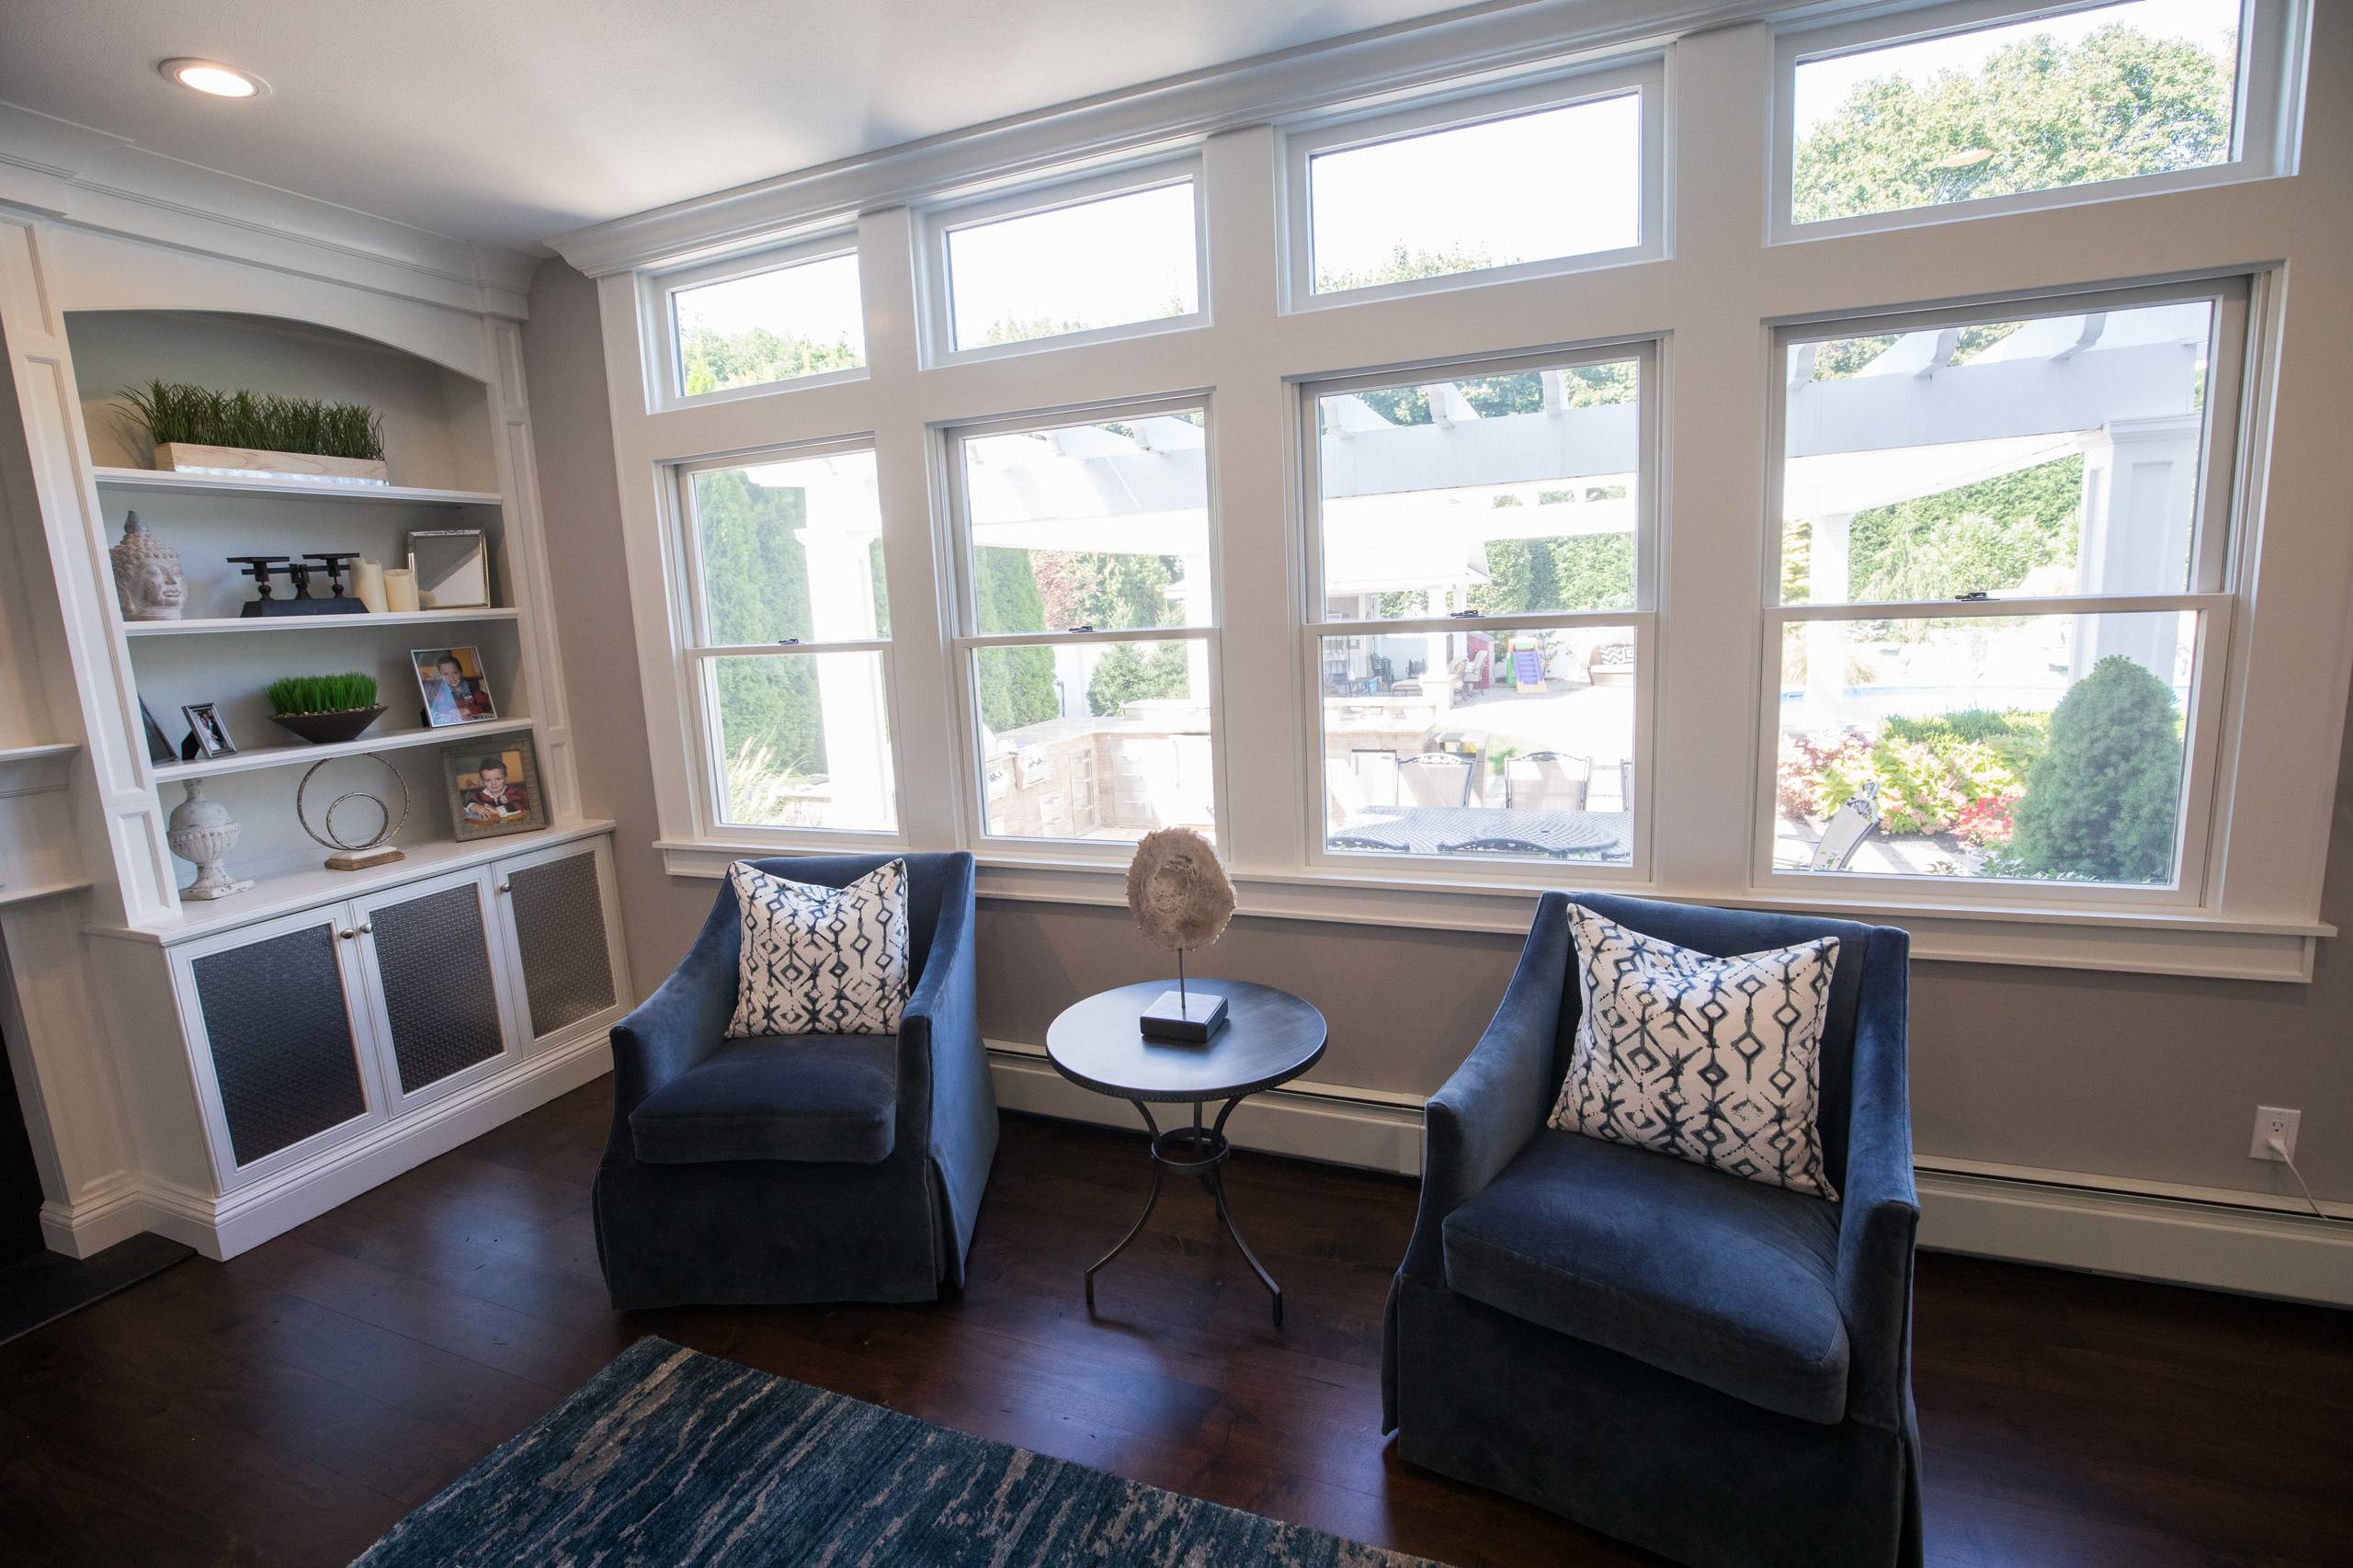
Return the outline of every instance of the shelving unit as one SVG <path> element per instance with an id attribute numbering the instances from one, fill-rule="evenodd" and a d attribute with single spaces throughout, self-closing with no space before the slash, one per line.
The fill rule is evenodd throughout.
<path id="1" fill-rule="evenodd" d="M 383 626 L 479 623 L 515 620 L 520 612 L 516 608 L 493 606 L 360 615 L 292 615 L 191 619 L 176 621 L 127 622 L 121 627 L 126 636 L 136 638 L 210 633 L 352 631 Z"/>
<path id="2" fill-rule="evenodd" d="M 94 479 L 101 488 L 128 488 L 195 495 L 324 499 L 379 504 L 386 503 L 499 506 L 503 499 L 497 493 L 398 485 L 370 485 L 290 477 L 281 480 L 106 466 L 94 469 Z"/>
<path id="3" fill-rule="evenodd" d="M 436 744 L 465 744 L 467 740 L 525 732 L 534 727 L 530 719 L 484 721 L 470 724 L 368 734 L 351 742 L 330 744 L 296 743 L 241 750 L 223 756 L 153 765 L 154 780 L 160 784 Z"/>

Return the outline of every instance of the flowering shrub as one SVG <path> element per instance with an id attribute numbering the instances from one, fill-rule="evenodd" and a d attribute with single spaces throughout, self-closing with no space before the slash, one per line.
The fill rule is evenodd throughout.
<path id="1" fill-rule="evenodd" d="M 1875 779 L 1881 830 L 1893 835 L 1922 836 L 1953 833 L 1980 846 L 2007 844 L 2011 831 L 2010 812 L 2024 793 L 2028 772 L 2045 746 L 2048 715 L 1977 710 L 1921 718 L 1890 717 L 1873 736 L 1854 729 L 1825 734 L 1791 736 L 1785 744 L 1779 769 L 1778 796 L 1785 810 L 1819 821 Z"/>

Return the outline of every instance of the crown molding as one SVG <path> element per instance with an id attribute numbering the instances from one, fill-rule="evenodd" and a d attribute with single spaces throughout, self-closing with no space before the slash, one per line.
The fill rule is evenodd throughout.
<path id="1" fill-rule="evenodd" d="M 149 151 L 122 137 L 0 102 L 0 205 L 19 208 L 51 221 L 480 314 L 523 320 L 535 257 L 494 245 L 463 241 Z"/>
<path id="2" fill-rule="evenodd" d="M 1113 158 L 1191 142 L 1221 131 L 1498 74 L 1574 65 L 1586 56 L 1656 46 L 1700 30 L 1790 12 L 1790 0 L 1506 0 L 1252 58 L 883 149 L 574 230 L 547 242 L 566 262 L 591 278 L 746 248 L 822 222 L 1055 166 Z"/>

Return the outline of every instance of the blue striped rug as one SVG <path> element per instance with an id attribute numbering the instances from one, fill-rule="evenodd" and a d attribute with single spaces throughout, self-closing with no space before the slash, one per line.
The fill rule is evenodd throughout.
<path id="1" fill-rule="evenodd" d="M 746 1568 L 806 1563 L 1019 1567 L 1068 1563 L 1141 1568 L 1438 1568 L 1432 1563 L 1174 1494 L 974 1436 L 645 1337 L 560 1405 L 392 1528 L 352 1568 L 449 1568 L 453 1565 Z"/>

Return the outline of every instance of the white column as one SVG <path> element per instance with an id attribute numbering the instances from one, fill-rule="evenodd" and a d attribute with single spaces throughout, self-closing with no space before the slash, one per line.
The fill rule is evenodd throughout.
<path id="1" fill-rule="evenodd" d="M 1846 663 L 1851 644 L 1851 627 L 1847 621 L 1804 622 L 1806 653 L 1805 721 L 1811 728 L 1827 728 L 1835 724 L 1846 682 Z M 1810 530 L 1809 574 L 1811 603 L 1841 603 L 1850 597 L 1850 513 L 1837 513 L 1813 518 Z M 1768 650 L 1768 659 L 1779 659 L 1780 650 Z"/>
<path id="2" fill-rule="evenodd" d="M 880 531 L 874 490 L 861 479 L 838 475 L 804 489 L 804 519 L 798 536 L 805 551 L 813 642 L 869 641 L 879 633 L 874 608 L 873 543 Z M 815 655 L 818 688 L 831 798 L 863 812 L 888 797 L 887 738 L 880 661 L 869 658 Z"/>
<path id="3" fill-rule="evenodd" d="M 2196 511 L 2198 457 L 2203 417 L 2188 414 L 2112 422 L 2086 447 L 2078 561 L 2078 591 L 2089 594 L 2177 593 L 2184 588 Z M 2171 615 L 2092 618 L 2082 622 L 2073 646 L 2070 678 L 2079 679 L 2104 657 L 2124 653 L 2171 685 L 2178 643 L 2177 620 Z"/>

